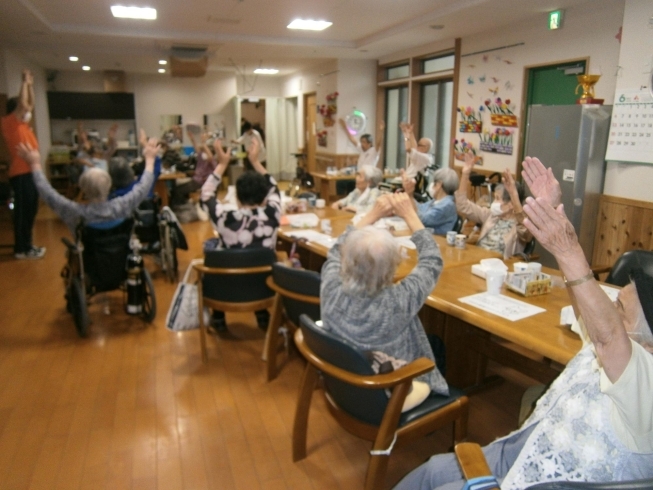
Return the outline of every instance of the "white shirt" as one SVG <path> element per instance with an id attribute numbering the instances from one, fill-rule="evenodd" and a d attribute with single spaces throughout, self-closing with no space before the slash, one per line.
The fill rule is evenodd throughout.
<path id="1" fill-rule="evenodd" d="M 246 151 L 249 151 L 249 148 L 253 139 L 257 140 L 259 144 L 259 153 L 258 158 L 259 162 L 266 162 L 266 150 L 265 145 L 259 132 L 253 129 L 252 129 L 250 134 L 247 132 L 239 137 L 236 141 L 244 145 Z"/>
<path id="2" fill-rule="evenodd" d="M 420 152 L 415 149 L 411 149 L 410 153 L 407 153 L 407 157 L 405 175 L 409 178 L 415 178 L 419 172 L 423 172 L 426 167 L 433 164 L 434 159 L 432 155 L 428 153 L 424 153 Z"/>
<path id="3" fill-rule="evenodd" d="M 365 165 L 370 165 L 376 168 L 379 157 L 378 153 L 376 149 L 372 144 L 367 150 L 363 150 L 359 141 L 356 147 L 359 153 L 357 165 L 357 169 L 361 169 Z"/>

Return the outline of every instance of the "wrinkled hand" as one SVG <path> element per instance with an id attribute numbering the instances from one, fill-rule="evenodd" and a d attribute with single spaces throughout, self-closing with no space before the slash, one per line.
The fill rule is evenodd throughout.
<path id="1" fill-rule="evenodd" d="M 409 177 L 405 174 L 405 170 L 401 168 L 400 172 L 402 181 L 402 186 L 405 192 L 412 195 L 415 191 L 416 183 L 415 179 Z"/>
<path id="2" fill-rule="evenodd" d="M 464 155 L 464 162 L 462 170 L 463 175 L 469 175 L 475 163 L 475 155 L 470 152 L 466 152 Z"/>
<path id="3" fill-rule="evenodd" d="M 405 193 L 388 194 L 390 203 L 392 206 L 393 213 L 407 221 L 408 221 L 408 217 L 416 214 L 410 197 Z"/>
<path id="4" fill-rule="evenodd" d="M 506 169 L 502 174 L 502 182 L 506 190 L 512 195 L 517 193 L 515 182 L 513 177 L 509 169 Z"/>
<path id="5" fill-rule="evenodd" d="M 538 158 L 526 157 L 522 164 L 523 168 L 522 175 L 532 194 L 536 197 L 540 197 L 550 204 L 552 207 L 557 208 L 561 201 L 561 190 L 560 185 L 553 173 L 551 168 L 546 168 Z"/>
<path id="6" fill-rule="evenodd" d="M 375 221 L 383 217 L 392 215 L 393 208 L 389 198 L 390 198 L 391 194 L 382 194 L 376 201 L 374 206 L 370 212 L 375 216 Z"/>
<path id="7" fill-rule="evenodd" d="M 563 205 L 561 204 L 555 209 L 543 198 L 534 199 L 530 197 L 526 199 L 523 209 L 528 218 L 524 220 L 523 224 L 546 250 L 553 254 L 557 259 L 577 250 L 578 243 L 578 239 L 572 224 L 570 223 L 565 214 Z"/>
<path id="8" fill-rule="evenodd" d="M 33 148 L 28 144 L 24 143 L 20 143 L 16 146 L 17 150 L 18 156 L 27 162 L 34 171 L 41 168 L 40 160 L 40 153 L 37 148 Z"/>
<path id="9" fill-rule="evenodd" d="M 146 137 L 146 142 L 144 146 L 143 152 L 143 156 L 146 160 L 150 159 L 154 160 L 157 154 L 159 147 L 159 143 L 157 138 L 152 137 L 148 139 Z"/>

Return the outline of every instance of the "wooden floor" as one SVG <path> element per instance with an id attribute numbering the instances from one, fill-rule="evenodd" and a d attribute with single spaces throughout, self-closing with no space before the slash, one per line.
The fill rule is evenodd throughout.
<path id="1" fill-rule="evenodd" d="M 94 300 L 90 308 L 92 323 L 88 339 L 78 338 L 63 301 L 63 283 L 58 274 L 64 263 L 64 247 L 59 238 L 68 234 L 65 228 L 47 209 L 41 209 L 35 228 L 35 243 L 49 249 L 43 261 L 16 261 L 10 248 L 0 250 L 0 489 L 269 489 L 362 489 L 370 445 L 343 431 L 328 414 L 321 396 L 315 396 L 309 423 L 308 457 L 300 463 L 291 462 L 290 436 L 296 395 L 303 362 L 294 354 L 273 383 L 265 383 L 260 357 L 264 334 L 255 327 L 254 315 L 227 315 L 230 333 L 221 338 L 209 337 L 209 365 L 201 364 L 198 332 L 175 334 L 167 331 L 163 323 L 175 286 L 166 282 L 160 271 L 153 274 L 159 309 L 155 324 L 148 326 L 124 313 L 119 291 Z M 520 397 L 531 379 L 490 366 L 510 378 L 504 384 L 472 397 L 468 439 L 484 444 L 516 428 Z M 409 446 L 396 446 L 389 464 L 387 489 L 434 453 L 446 451 L 450 447 L 451 429 L 443 430 Z M 190 259 L 201 254 L 201 242 L 212 233 L 207 223 L 198 222 L 184 226 L 192 251 L 180 253 L 180 270 L 184 270 Z M 11 223 L 5 219 L 0 222 L 0 244 L 12 242 Z M 156 263 L 148 262 L 150 271 L 158 271 Z M 112 314 L 102 313 L 107 304 Z"/>

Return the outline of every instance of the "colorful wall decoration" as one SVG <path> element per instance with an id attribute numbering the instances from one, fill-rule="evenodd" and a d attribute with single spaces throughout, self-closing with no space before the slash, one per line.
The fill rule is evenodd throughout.
<path id="1" fill-rule="evenodd" d="M 317 141 L 319 146 L 323 147 L 327 147 L 328 145 L 328 134 L 327 130 L 321 130 L 316 133 Z"/>
<path id="2" fill-rule="evenodd" d="M 497 126 L 518 127 L 517 118 L 510 107 L 511 103 L 510 98 L 503 101 L 499 96 L 492 103 L 491 99 L 485 99 L 485 105 L 491 113 L 491 124 Z"/>
<path id="3" fill-rule="evenodd" d="M 501 127 L 496 129 L 492 134 L 487 130 L 481 134 L 480 150 L 484 151 L 508 155 L 512 155 L 513 151 L 513 131 Z"/>
<path id="4" fill-rule="evenodd" d="M 483 110 L 483 106 L 480 107 L 480 111 L 476 111 L 470 106 L 466 107 L 460 107 L 456 108 L 461 117 L 461 120 L 459 124 L 459 131 L 466 133 L 481 133 L 482 129 L 481 112 Z"/>
<path id="5" fill-rule="evenodd" d="M 318 106 L 318 110 L 320 114 L 323 118 L 323 123 L 325 127 L 330 127 L 335 125 L 335 118 L 333 117 L 337 112 L 337 100 L 339 93 L 337 92 L 332 92 L 326 96 L 326 104 Z"/>
<path id="6" fill-rule="evenodd" d="M 483 165 L 483 157 L 478 155 L 471 142 L 465 141 L 465 139 L 457 140 L 456 138 L 453 142 L 453 147 L 455 159 L 461 161 L 465 161 L 466 154 L 472 154 L 475 156 L 474 163 L 477 165 Z"/>

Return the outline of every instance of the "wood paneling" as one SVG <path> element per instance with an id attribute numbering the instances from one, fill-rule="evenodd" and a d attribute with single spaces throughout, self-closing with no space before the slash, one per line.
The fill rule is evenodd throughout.
<path id="1" fill-rule="evenodd" d="M 592 266 L 611 266 L 624 252 L 635 249 L 653 250 L 653 202 L 647 202 L 606 195 L 601 195 L 599 213 L 594 245 Z"/>
<path id="2" fill-rule="evenodd" d="M 322 152 L 318 152 L 316 155 L 316 171 L 324 173 L 326 172 L 327 167 L 335 167 L 340 168 L 357 165 L 358 158 L 358 154 L 335 154 Z"/>

